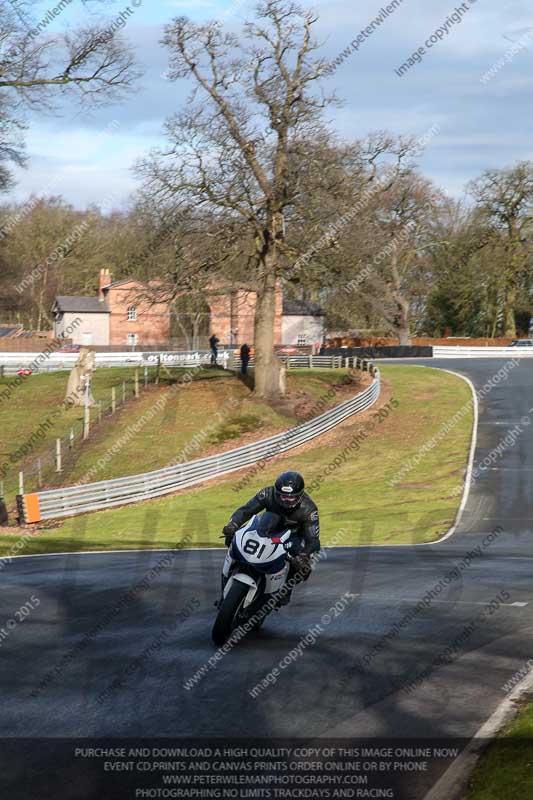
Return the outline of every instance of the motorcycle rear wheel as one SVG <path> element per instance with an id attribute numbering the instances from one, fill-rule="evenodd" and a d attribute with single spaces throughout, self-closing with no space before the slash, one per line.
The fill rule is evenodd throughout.
<path id="1" fill-rule="evenodd" d="M 248 586 L 238 581 L 234 581 L 227 594 L 223 600 L 219 608 L 212 631 L 212 639 L 216 646 L 222 646 L 230 636 L 236 626 L 236 622 L 239 611 L 249 590 Z"/>

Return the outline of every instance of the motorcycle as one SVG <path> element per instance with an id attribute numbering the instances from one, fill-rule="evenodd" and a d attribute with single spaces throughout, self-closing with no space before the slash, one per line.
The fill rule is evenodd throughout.
<path id="1" fill-rule="evenodd" d="M 212 631 L 212 639 L 217 646 L 223 645 L 237 627 L 244 626 L 244 630 L 259 630 L 268 614 L 276 607 L 275 601 L 285 584 L 293 549 L 300 546 L 293 540 L 290 528 L 284 527 L 280 517 L 272 512 L 265 512 L 260 515 L 256 515 L 236 532 L 225 559 L 222 572 L 222 597 L 216 604 L 218 611 Z"/>

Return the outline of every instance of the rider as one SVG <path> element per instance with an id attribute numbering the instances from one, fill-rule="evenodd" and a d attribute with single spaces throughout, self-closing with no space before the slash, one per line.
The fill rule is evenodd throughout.
<path id="1" fill-rule="evenodd" d="M 310 556 L 320 550 L 319 527 L 319 516 L 317 507 L 311 498 L 304 492 L 305 484 L 302 475 L 294 471 L 286 471 L 279 475 L 274 485 L 264 488 L 243 506 L 237 509 L 223 530 L 226 546 L 230 546 L 236 531 L 241 527 L 253 516 L 264 510 L 270 511 L 282 517 L 287 527 L 293 531 L 299 551 L 291 561 L 287 580 L 294 579 L 294 584 L 308 579 L 312 569 Z M 279 605 L 286 605 L 290 600 L 293 586 L 289 583 L 289 589 L 279 600 Z"/>

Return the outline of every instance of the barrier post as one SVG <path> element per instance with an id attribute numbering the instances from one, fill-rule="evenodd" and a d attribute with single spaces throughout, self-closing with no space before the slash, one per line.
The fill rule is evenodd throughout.
<path id="1" fill-rule="evenodd" d="M 144 383 L 145 389 L 146 389 L 148 382 L 148 368 L 146 365 L 144 368 Z"/>
<path id="2" fill-rule="evenodd" d="M 56 472 L 58 473 L 62 472 L 62 464 L 61 443 L 61 439 L 57 437 L 56 442 Z M 24 492 L 22 491 L 19 493 L 24 494 Z"/>
<path id="3" fill-rule="evenodd" d="M 71 427 L 69 435 L 69 447 L 71 450 L 74 446 L 74 429 Z"/>
<path id="4" fill-rule="evenodd" d="M 4 498 L 4 485 L 3 481 L 0 481 L 0 526 L 4 526 L 8 525 L 8 516 L 7 507 Z"/>
<path id="5" fill-rule="evenodd" d="M 115 387 L 112 387 L 111 392 L 111 413 L 114 414 L 116 410 L 116 391 Z"/>
<path id="6" fill-rule="evenodd" d="M 137 368 L 135 371 L 134 377 L 135 397 L 137 400 L 139 397 L 139 372 Z"/>
<path id="7" fill-rule="evenodd" d="M 85 440 L 89 437 L 90 427 L 90 407 L 89 403 L 90 397 L 90 383 L 87 379 L 86 386 L 85 405 L 84 412 L 84 416 L 83 439 Z"/>
<path id="8" fill-rule="evenodd" d="M 19 494 L 22 495 L 24 494 L 24 475 L 23 471 L 19 471 Z"/>
<path id="9" fill-rule="evenodd" d="M 122 386 L 122 402 L 125 403 L 126 399 L 126 383 L 127 382 L 123 381 Z"/>

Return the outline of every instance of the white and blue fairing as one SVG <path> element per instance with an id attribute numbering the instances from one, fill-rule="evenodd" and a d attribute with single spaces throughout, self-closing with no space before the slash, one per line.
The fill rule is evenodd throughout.
<path id="1" fill-rule="evenodd" d="M 258 571 L 268 574 L 276 573 L 283 569 L 286 559 L 286 544 L 291 536 L 291 530 L 285 530 L 280 533 L 276 533 L 271 530 L 265 530 L 261 522 L 264 516 L 256 515 L 236 532 L 229 553 L 232 559 L 240 563 L 248 564 Z"/>

